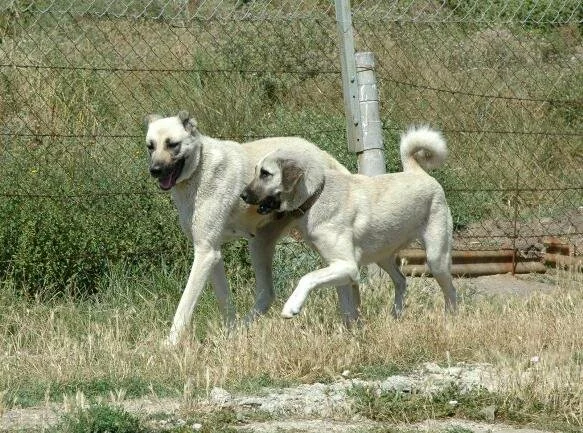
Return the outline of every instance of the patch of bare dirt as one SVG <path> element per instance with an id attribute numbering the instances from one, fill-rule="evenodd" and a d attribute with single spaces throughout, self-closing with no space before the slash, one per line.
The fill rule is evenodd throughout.
<path id="1" fill-rule="evenodd" d="M 247 417 L 243 415 L 237 428 L 242 431 L 257 433 L 268 432 L 329 432 L 373 431 L 378 427 L 384 428 L 388 426 L 364 419 L 355 412 L 350 391 L 355 387 L 366 387 L 374 392 L 397 391 L 408 393 L 425 393 L 434 392 L 454 384 L 461 390 L 481 389 L 496 390 L 501 374 L 488 364 L 461 364 L 449 367 L 441 367 L 430 362 L 416 371 L 406 375 L 394 375 L 382 380 L 370 380 L 352 379 L 347 372 L 344 379 L 328 384 L 315 383 L 280 389 L 266 388 L 255 394 L 233 394 L 221 388 L 213 388 L 206 399 L 185 402 L 179 399 L 167 399 L 147 398 L 117 402 L 127 410 L 142 416 L 156 414 L 156 420 L 150 424 L 161 431 L 176 426 L 199 430 L 203 425 L 190 421 L 190 425 L 180 417 L 190 413 L 205 412 L 221 409 L 229 409 L 238 414 L 258 413 L 267 415 L 268 421 L 246 421 Z M 0 419 L 0 431 L 12 431 L 25 428 L 41 430 L 57 422 L 59 415 L 74 407 L 86 404 L 78 395 L 76 401 L 62 404 L 50 404 L 43 407 L 5 410 Z M 389 425 L 394 430 L 429 432 L 446 432 L 454 426 L 463 427 L 469 433 L 547 433 L 526 428 L 517 428 L 491 423 L 475 423 L 462 420 L 432 421 L 409 425 Z M 160 414 L 167 415 L 167 420 L 161 419 Z"/>
<path id="2" fill-rule="evenodd" d="M 552 277 L 542 274 L 518 274 L 514 275 L 508 274 L 498 274 L 496 275 L 490 275 L 473 278 L 468 280 L 468 284 L 474 287 L 478 293 L 492 295 L 515 295 L 524 296 L 532 294 L 536 292 L 544 292 L 549 293 L 556 289 L 557 284 Z"/>
<path id="3" fill-rule="evenodd" d="M 527 428 L 520 428 L 502 424 L 479 423 L 458 419 L 449 419 L 445 421 L 437 420 L 429 420 L 422 423 L 403 425 L 385 425 L 368 421 L 361 421 L 355 420 L 342 422 L 327 420 L 298 420 L 259 422 L 247 424 L 239 430 L 256 433 L 290 432 L 297 433 L 320 433 L 324 432 L 339 433 L 363 433 L 369 431 L 379 432 L 389 428 L 393 431 L 428 433 L 445 433 L 455 431 L 461 431 L 470 433 L 550 433 L 542 430 Z"/>
<path id="4" fill-rule="evenodd" d="M 514 246 L 520 251 L 525 253 L 534 252 L 545 253 L 544 239 L 550 236 L 554 237 L 569 245 L 574 255 L 583 255 L 583 205 L 577 209 L 567 211 L 552 218 L 546 217 L 514 222 L 510 220 L 484 220 L 470 225 L 454 234 L 454 249 L 508 249 Z"/>

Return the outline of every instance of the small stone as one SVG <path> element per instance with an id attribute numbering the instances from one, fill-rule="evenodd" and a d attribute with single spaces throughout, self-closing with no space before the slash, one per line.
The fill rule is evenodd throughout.
<path id="1" fill-rule="evenodd" d="M 211 391 L 210 394 L 210 398 L 211 400 L 214 404 L 223 405 L 230 401 L 231 399 L 231 394 L 227 391 L 224 389 L 218 387 L 214 387 Z"/>
<path id="2" fill-rule="evenodd" d="M 194 423 L 192 426 L 192 429 L 196 431 L 201 429 L 202 428 L 202 424 L 198 423 Z"/>
<path id="3" fill-rule="evenodd" d="M 345 378 L 349 377 L 350 373 L 350 371 L 349 370 L 345 370 L 340 374 Z"/>
<path id="4" fill-rule="evenodd" d="M 450 400 L 448 403 L 450 404 L 448 405 L 455 406 L 458 404 L 458 401 L 455 400 Z"/>
<path id="5" fill-rule="evenodd" d="M 539 361 L 540 363 L 540 357 L 538 356 L 533 356 L 532 358 L 531 356 L 530 362 L 534 364 L 538 363 Z"/>
<path id="6" fill-rule="evenodd" d="M 443 372 L 442 368 L 437 365 L 436 363 L 428 362 L 424 364 L 425 370 L 430 373 L 438 374 Z"/>

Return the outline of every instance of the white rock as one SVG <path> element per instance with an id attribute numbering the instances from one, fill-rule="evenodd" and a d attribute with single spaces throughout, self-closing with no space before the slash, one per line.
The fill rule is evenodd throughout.
<path id="1" fill-rule="evenodd" d="M 222 405 L 223 405 L 229 402 L 232 398 L 230 393 L 224 389 L 218 387 L 214 387 L 211 391 L 209 396 L 211 401 L 215 404 Z"/>

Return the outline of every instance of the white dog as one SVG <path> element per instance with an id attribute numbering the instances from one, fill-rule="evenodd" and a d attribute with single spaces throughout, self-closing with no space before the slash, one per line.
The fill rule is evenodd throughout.
<path id="1" fill-rule="evenodd" d="M 452 220 L 443 190 L 439 183 L 423 169 L 440 166 L 448 155 L 445 141 L 439 133 L 428 128 L 411 129 L 401 137 L 400 151 L 404 172 L 372 177 L 331 171 L 321 162 L 295 149 L 279 149 L 265 156 L 257 165 L 254 178 L 241 196 L 248 203 L 259 204 L 258 211 L 264 215 L 274 211 L 296 217 L 298 228 L 306 241 L 312 245 L 328 263 L 327 267 L 309 273 L 301 278 L 295 290 L 283 307 L 282 315 L 287 318 L 298 314 L 311 290 L 326 285 L 351 286 L 353 304 L 345 308 L 351 312 L 351 321 L 358 318 L 358 294 L 359 266 L 375 262 L 390 275 L 395 285 L 394 314 L 398 316 L 402 311 L 407 282 L 396 263 L 396 253 L 417 238 L 425 246 L 429 268 L 443 291 L 446 311 L 450 312 L 456 310 L 456 293 L 452 282 L 451 267 Z"/>
<path id="2" fill-rule="evenodd" d="M 273 301 L 272 261 L 276 240 L 294 219 L 290 216 L 258 214 L 257 207 L 244 204 L 239 197 L 246 184 L 252 179 L 255 165 L 264 156 L 275 149 L 297 149 L 329 169 L 349 173 L 344 167 L 328 154 L 310 142 L 296 137 L 283 137 L 263 139 L 244 144 L 211 138 L 200 133 L 189 113 L 182 111 L 177 116 L 164 118 L 158 115 L 151 115 L 146 118 L 148 127 L 146 138 L 150 159 L 150 174 L 158 179 L 162 190 L 170 190 L 179 214 L 179 218 L 182 229 L 194 245 L 195 254 L 189 277 L 174 317 L 167 343 L 174 344 L 189 321 L 202 289 L 210 275 L 221 311 L 229 323 L 234 320 L 234 312 L 229 296 L 223 261 L 221 257 L 221 245 L 227 240 L 240 237 L 248 237 L 251 256 L 256 276 L 256 300 L 251 316 L 265 313 Z"/>

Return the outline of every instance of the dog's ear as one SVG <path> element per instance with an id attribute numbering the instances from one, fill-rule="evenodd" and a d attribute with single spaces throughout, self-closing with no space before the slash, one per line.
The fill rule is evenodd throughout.
<path id="1" fill-rule="evenodd" d="M 181 122 L 182 122 L 183 126 L 188 133 L 192 134 L 196 129 L 197 124 L 194 118 L 191 117 L 190 113 L 186 110 L 182 110 L 178 113 L 178 117 Z"/>
<path id="2" fill-rule="evenodd" d="M 280 164 L 282 180 L 282 185 L 285 191 L 289 192 L 293 190 L 298 181 L 301 179 L 304 174 L 304 172 L 296 160 L 292 159 L 280 159 Z"/>
<path id="3" fill-rule="evenodd" d="M 151 123 L 155 121 L 163 118 L 164 117 L 158 114 L 149 114 L 144 117 L 144 125 L 146 129 L 147 129 L 150 124 Z"/>

